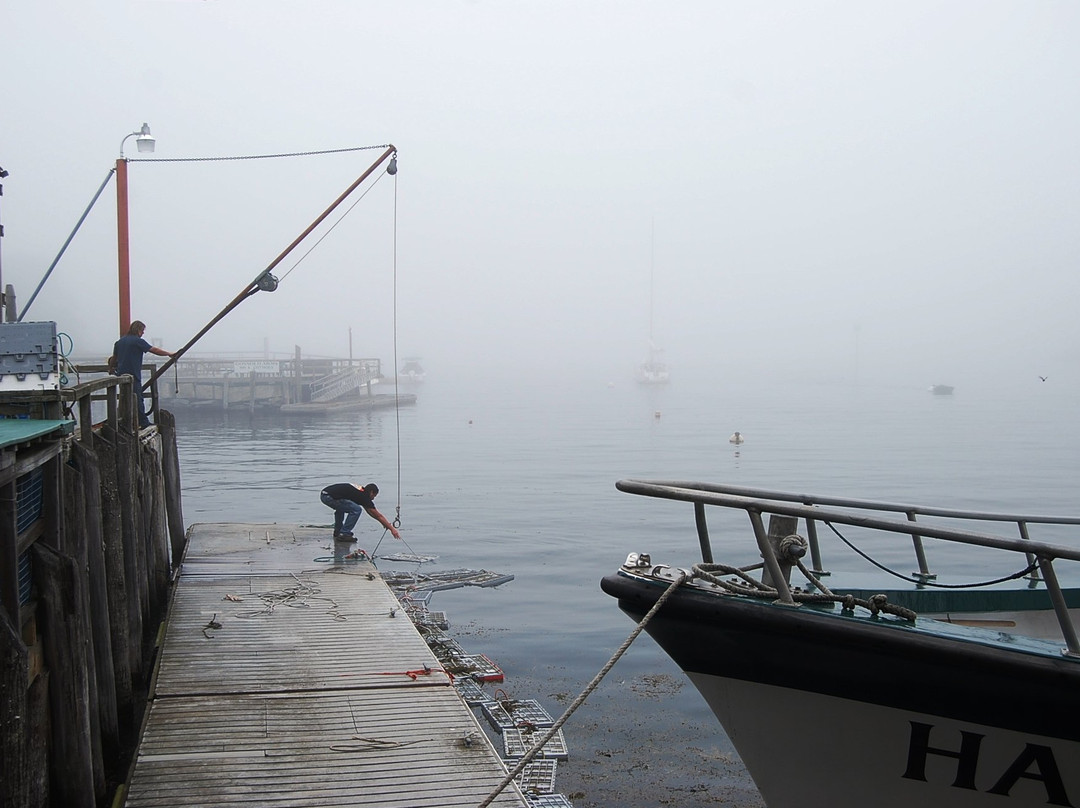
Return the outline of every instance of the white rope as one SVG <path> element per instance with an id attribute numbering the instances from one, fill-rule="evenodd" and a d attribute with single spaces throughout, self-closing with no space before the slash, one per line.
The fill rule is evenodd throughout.
<path id="1" fill-rule="evenodd" d="M 681 574 L 664 592 L 623 643 L 582 692 L 537 743 L 521 758 L 517 764 L 477 808 L 484 808 L 491 804 L 494 800 L 514 778 L 518 776 L 531 761 L 554 736 L 576 710 L 596 688 L 641 632 L 659 609 L 681 584 L 693 577 L 689 574 Z"/>

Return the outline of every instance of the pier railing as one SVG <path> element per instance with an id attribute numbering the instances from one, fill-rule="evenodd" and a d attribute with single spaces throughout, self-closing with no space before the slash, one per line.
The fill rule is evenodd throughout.
<path id="1" fill-rule="evenodd" d="M 103 375 L 57 389 L 0 391 L 0 505 L 0 760 L 0 805 L 95 807 L 109 804 L 111 790 L 125 778 L 126 752 L 140 725 L 158 629 L 165 614 L 172 570 L 183 552 L 185 542 L 174 420 L 152 400 L 153 427 L 139 429 L 132 378 Z"/>
<path id="2" fill-rule="evenodd" d="M 315 402 L 331 401 L 366 386 L 369 392 L 371 384 L 380 378 L 378 363 L 366 364 L 351 365 L 315 380 L 310 384 L 310 401 Z"/>
<path id="3" fill-rule="evenodd" d="M 167 407 L 221 409 L 245 408 L 250 410 L 275 409 L 285 404 L 332 400 L 368 386 L 382 378 L 381 363 L 377 358 L 347 359 L 297 355 L 238 354 L 229 356 L 186 356 L 178 360 L 162 375 L 158 375 L 159 364 L 148 362 L 143 366 L 144 396 L 149 399 L 147 410 L 156 409 L 162 401 Z M 107 368 L 103 363 L 77 363 L 75 370 L 81 377 L 106 374 Z"/>

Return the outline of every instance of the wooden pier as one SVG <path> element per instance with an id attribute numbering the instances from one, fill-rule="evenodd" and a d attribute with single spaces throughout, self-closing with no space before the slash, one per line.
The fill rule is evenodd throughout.
<path id="1" fill-rule="evenodd" d="M 122 804 L 131 808 L 247 805 L 274 806 L 428 806 L 435 808 L 479 805 L 506 776 L 506 767 L 444 670 L 371 563 L 344 558 L 351 545 L 333 542 L 328 530 L 287 525 L 200 524 L 192 527 L 174 591 L 150 693 L 150 704 Z M 515 785 L 508 786 L 491 804 L 504 807 L 529 805 Z"/>

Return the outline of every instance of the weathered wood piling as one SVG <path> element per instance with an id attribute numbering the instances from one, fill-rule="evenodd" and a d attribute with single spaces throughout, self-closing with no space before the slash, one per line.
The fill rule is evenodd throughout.
<path id="1" fill-rule="evenodd" d="M 150 407 L 156 426 L 139 429 L 130 377 L 105 376 L 67 388 L 0 392 L 0 536 L 0 806 L 93 808 L 110 804 L 115 789 L 125 778 L 131 749 L 140 728 L 158 632 L 166 610 L 172 570 L 183 551 L 184 533 L 174 421 L 152 398 Z"/>

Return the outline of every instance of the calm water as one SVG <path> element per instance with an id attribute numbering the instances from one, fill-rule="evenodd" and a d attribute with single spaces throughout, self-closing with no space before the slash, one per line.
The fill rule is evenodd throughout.
<path id="1" fill-rule="evenodd" d="M 879 387 L 804 383 L 734 384 L 676 380 L 662 389 L 606 381 L 496 384 L 436 379 L 401 390 L 418 394 L 416 405 L 370 413 L 301 418 L 177 412 L 186 523 L 229 521 L 331 525 L 332 514 L 317 498 L 329 481 L 379 482 L 378 507 L 392 519 L 398 506 L 406 547 L 386 535 L 378 553 L 406 551 L 439 557 L 424 569 L 482 568 L 515 575 L 514 582 L 496 589 L 467 589 L 436 593 L 430 608 L 447 611 L 454 633 L 469 651 L 488 653 L 507 674 L 502 689 L 513 698 L 538 698 L 555 717 L 579 693 L 634 627 L 597 585 L 631 551 L 651 551 L 655 560 L 688 564 L 697 546 L 690 506 L 635 497 L 615 491 L 614 482 L 623 477 L 679 478 L 975 509 L 1080 514 L 1074 494 L 1080 464 L 1077 392 L 1039 383 L 981 389 L 958 387 L 954 397 L 933 397 L 925 387 Z M 761 806 L 761 801 L 704 702 L 648 636 L 642 636 L 564 729 L 572 759 L 559 768 L 558 787 L 579 806 L 724 805 Z M 360 546 L 373 551 L 384 531 L 366 516 L 357 526 Z M 718 552 L 743 523 L 709 518 Z M 957 560 L 939 553 L 931 561 L 942 571 Z M 727 439 L 737 429 L 747 442 L 736 448 Z M 312 547 L 312 557 L 324 555 L 327 544 Z M 382 569 L 411 567 L 380 560 Z M 890 558 L 906 564 L 909 550 Z"/>

